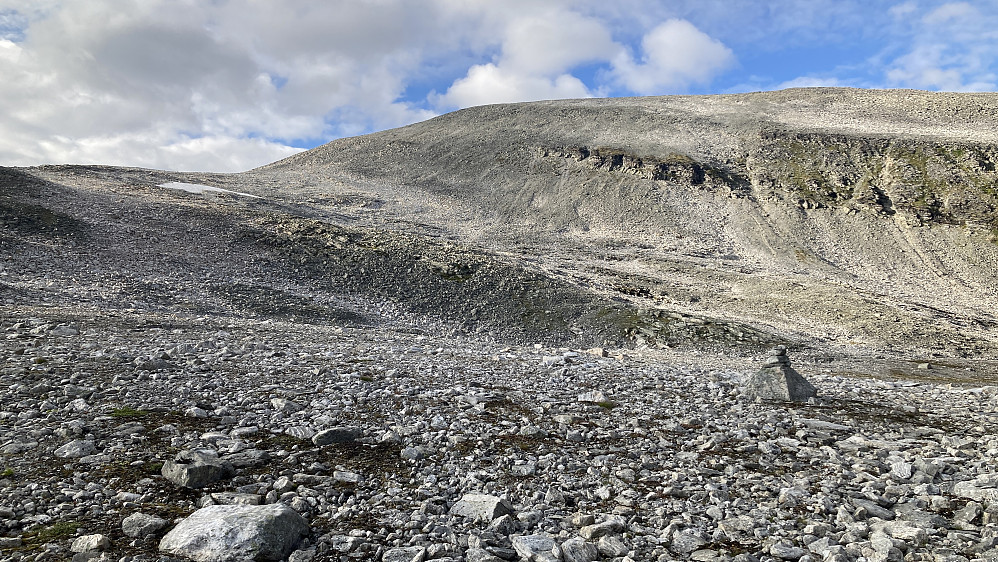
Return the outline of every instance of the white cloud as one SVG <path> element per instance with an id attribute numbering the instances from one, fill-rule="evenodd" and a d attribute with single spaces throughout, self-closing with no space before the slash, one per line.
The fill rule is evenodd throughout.
<path id="1" fill-rule="evenodd" d="M 590 92 L 580 80 L 569 74 L 561 74 L 553 78 L 525 73 L 517 73 L 491 63 L 473 66 L 465 77 L 455 81 L 440 101 L 447 106 L 465 107 L 495 103 L 527 101 L 549 99 L 579 98 L 591 96 Z"/>
<path id="2" fill-rule="evenodd" d="M 502 66 L 524 74 L 539 75 L 561 74 L 565 71 L 585 62 L 606 60 L 619 50 L 620 46 L 613 41 L 608 30 L 597 20 L 585 17 L 575 12 L 552 10 L 548 12 L 535 13 L 514 19 L 510 24 L 503 45 L 503 51 L 500 62 Z"/>
<path id="3" fill-rule="evenodd" d="M 897 4 L 888 9 L 888 13 L 895 18 L 902 18 L 916 12 L 918 7 L 915 1 L 910 0 L 905 2 Z"/>
<path id="4" fill-rule="evenodd" d="M 589 97 L 593 95 L 589 88 L 569 71 L 580 65 L 593 62 L 605 63 L 623 48 L 613 40 L 609 31 L 600 21 L 571 10 L 556 2 L 546 5 L 541 9 L 518 10 L 514 9 L 488 14 L 492 26 L 498 30 L 501 38 L 500 51 L 492 62 L 471 66 L 464 77 L 455 80 L 445 93 L 435 99 L 440 108 L 463 107 L 495 103 L 567 98 Z"/>
<path id="5" fill-rule="evenodd" d="M 821 87 L 838 87 L 845 86 L 841 80 L 833 77 L 827 78 L 803 76 L 795 78 L 791 80 L 780 83 L 774 89 L 800 88 Z"/>
<path id="6" fill-rule="evenodd" d="M 731 50 L 722 43 L 705 34 L 688 21 L 676 19 L 670 19 L 651 30 L 642 40 L 642 57 L 640 62 L 635 62 L 629 54 L 621 53 L 614 62 L 614 71 L 618 79 L 631 91 L 649 95 L 681 91 L 693 84 L 704 84 L 734 63 L 734 56 Z"/>
<path id="7" fill-rule="evenodd" d="M 209 3 L 181 3 L 163 0 L 97 1 L 46 4 L 0 0 L 2 21 L 23 22 L 26 28 L 9 34 L 19 42 L 0 39 L 0 101 L 6 112 L 0 123 L 0 166 L 46 163 L 109 163 L 153 167 L 234 171 L 260 165 L 292 153 L 297 142 L 402 125 L 435 115 L 432 111 L 400 101 L 408 80 L 419 74 L 424 52 L 443 52 L 462 42 L 465 32 L 443 33 L 449 18 L 435 12 L 434 5 L 418 6 L 407 1 L 290 3 L 220 1 Z M 211 148 L 203 154 L 194 154 L 198 147 Z"/>
<path id="8" fill-rule="evenodd" d="M 983 11 L 969 2 L 949 2 L 937 6 L 923 15 L 916 9 L 906 10 L 899 16 L 908 27 L 897 41 L 906 43 L 901 53 L 890 58 L 884 65 L 883 71 L 888 86 L 951 91 L 994 91 L 998 86 L 998 74 L 993 70 L 998 58 L 998 14 L 991 10 Z"/>

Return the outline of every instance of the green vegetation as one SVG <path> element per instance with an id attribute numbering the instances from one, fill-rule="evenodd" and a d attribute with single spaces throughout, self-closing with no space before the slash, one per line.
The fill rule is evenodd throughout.
<path id="1" fill-rule="evenodd" d="M 79 529 L 82 525 L 77 521 L 61 521 L 53 524 L 37 532 L 36 534 L 27 536 L 25 543 L 38 545 L 54 541 L 65 540 L 74 537 Z"/>
<path id="2" fill-rule="evenodd" d="M 1 471 L 0 472 L 0 478 L 8 478 L 12 477 L 16 474 L 15 473 L 13 469 L 8 467 L 6 467 Z"/>
<path id="3" fill-rule="evenodd" d="M 110 416 L 117 418 L 133 418 L 146 416 L 150 413 L 149 411 L 136 409 L 127 406 L 125 407 L 113 409 Z"/>

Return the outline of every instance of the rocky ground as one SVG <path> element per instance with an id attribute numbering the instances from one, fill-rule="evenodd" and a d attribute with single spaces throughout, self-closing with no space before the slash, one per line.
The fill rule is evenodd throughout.
<path id="1" fill-rule="evenodd" d="M 796 89 L 743 96 L 583 100 L 476 108 L 397 130 L 337 142 L 244 175 L 195 174 L 92 166 L 0 167 L 0 560 L 167 560 L 584 561 L 892 562 L 998 560 L 998 352 L 996 215 L 995 96 Z M 780 346 L 819 394 L 802 402 L 759 399 L 757 372 L 787 373 Z M 208 186 L 204 194 L 168 188 L 173 181 Z M 789 396 L 811 389 L 798 380 Z"/>
<path id="2" fill-rule="evenodd" d="M 429 326 L 403 320 L 378 328 L 209 316 L 36 308 L 28 316 L 6 306 L 2 320 L 0 387 L 0 558 L 7 560 L 165 560 L 158 549 L 164 533 L 206 504 L 286 504 L 308 522 L 307 536 L 295 547 L 291 560 L 836 560 L 984 560 L 996 557 L 998 387 L 931 380 L 943 367 L 924 364 L 920 381 L 862 378 L 836 373 L 833 365 L 801 360 L 794 365 L 819 388 L 819 398 L 806 404 L 753 401 L 741 395 L 742 382 L 765 358 L 638 350 L 572 350 L 533 345 L 504 347 L 464 337 L 441 337 Z M 183 479 L 163 467 L 193 451 L 220 468 Z M 74 555 L 77 537 L 95 535 L 89 552 Z M 156 525 L 136 526 L 137 513 L 161 519 Z"/>

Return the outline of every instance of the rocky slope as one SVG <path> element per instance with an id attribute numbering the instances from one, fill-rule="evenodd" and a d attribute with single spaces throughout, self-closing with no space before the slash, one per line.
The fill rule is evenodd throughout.
<path id="1" fill-rule="evenodd" d="M 253 172 L 254 178 L 290 178 L 318 202 L 337 208 L 331 194 L 363 194 L 380 215 L 397 212 L 489 249 L 536 256 L 544 268 L 586 278 L 585 284 L 597 285 L 616 276 L 626 278 L 624 293 L 641 293 L 646 305 L 743 321 L 793 337 L 849 348 L 858 343 L 868 349 L 919 347 L 971 355 L 994 352 L 996 234 L 995 97 L 987 94 L 931 94 L 922 92 L 821 89 L 724 96 L 584 100 L 473 108 L 397 130 L 332 143 Z"/>
<path id="2" fill-rule="evenodd" d="M 0 169 L 0 560 L 113 560 L 200 559 L 196 528 L 234 521 L 247 542 L 212 547 L 247 557 L 257 537 L 269 537 L 263 556 L 299 560 L 793 560 L 982 560 L 995 558 L 996 356 L 996 96 L 820 89 L 729 96 L 557 101 L 470 109 L 404 128 L 336 142 L 244 174 L 218 175 L 88 166 Z M 819 391 L 809 403 L 764 402 L 744 395 L 744 383 L 777 343 L 789 344 L 794 365 Z M 183 181 L 229 190 L 192 193 L 161 186 Z M 212 504 L 268 507 L 199 511 Z"/>

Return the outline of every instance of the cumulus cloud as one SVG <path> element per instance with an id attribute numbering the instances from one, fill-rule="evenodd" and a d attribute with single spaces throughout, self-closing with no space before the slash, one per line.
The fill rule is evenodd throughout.
<path id="1" fill-rule="evenodd" d="M 623 85 L 631 91 L 650 95 L 684 90 L 691 85 L 707 83 L 716 75 L 734 63 L 734 53 L 722 43 L 699 30 L 687 20 L 670 19 L 657 26 L 645 35 L 641 43 L 642 56 L 640 62 L 635 62 L 629 54 L 623 53 L 614 60 L 614 73 Z"/>
<path id="2" fill-rule="evenodd" d="M 98 1 L 0 6 L 0 76 L 0 100 L 6 112 L 0 125 L 0 165 L 25 165 L 49 162 L 105 163 L 181 169 L 241 170 L 284 157 L 305 145 L 347 134 L 401 125 L 433 116 L 435 112 L 400 100 L 408 78 L 417 73 L 424 58 L 416 47 L 446 51 L 462 37 L 438 32 L 447 19 L 402 0 L 376 2 L 280 3 L 223 1 L 191 5 L 162 0 L 134 0 L 130 2 Z"/>
<path id="3" fill-rule="evenodd" d="M 555 2 L 542 11 L 533 10 L 525 13 L 508 12 L 504 22 L 501 45 L 493 61 L 472 66 L 464 76 L 456 80 L 437 100 L 439 108 L 464 107 L 489 103 L 546 99 L 586 97 L 608 93 L 655 94 L 683 91 L 693 84 L 704 84 L 733 63 L 734 56 L 731 50 L 685 20 L 672 18 L 653 26 L 641 39 L 640 60 L 635 60 L 625 36 L 614 39 L 606 19 L 569 9 L 568 5 Z M 588 64 L 597 66 L 600 70 L 588 85 L 573 72 L 579 67 Z"/>
<path id="4" fill-rule="evenodd" d="M 592 93 L 586 85 L 569 71 L 582 64 L 607 61 L 622 49 L 612 38 L 609 30 L 599 21 L 554 3 L 543 8 L 522 12 L 511 11 L 493 15 L 493 19 L 500 19 L 501 49 L 494 62 L 472 65 L 464 77 L 457 79 L 436 101 L 441 108 L 464 107 L 494 103 L 564 98 L 590 97 Z"/>
<path id="5" fill-rule="evenodd" d="M 519 73 L 514 70 L 489 63 L 482 65 L 476 65 L 471 68 L 466 76 L 454 82 L 439 102 L 446 106 L 465 107 L 495 103 L 591 97 L 589 90 L 579 79 L 569 74 L 560 74 L 552 78 L 542 75 L 527 73 Z"/>

